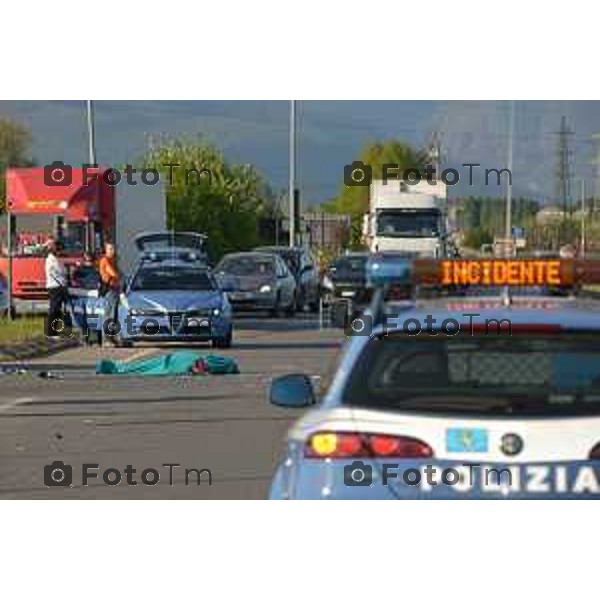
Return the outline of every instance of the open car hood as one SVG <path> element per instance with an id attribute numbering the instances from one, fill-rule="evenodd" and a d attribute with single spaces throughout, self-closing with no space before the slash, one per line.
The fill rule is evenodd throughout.
<path id="1" fill-rule="evenodd" d="M 207 239 L 207 235 L 191 232 L 180 232 L 167 231 L 163 232 L 142 233 L 136 236 L 135 243 L 140 252 L 148 252 L 172 249 L 172 248 L 185 249 L 192 251 L 204 252 L 204 247 Z"/>

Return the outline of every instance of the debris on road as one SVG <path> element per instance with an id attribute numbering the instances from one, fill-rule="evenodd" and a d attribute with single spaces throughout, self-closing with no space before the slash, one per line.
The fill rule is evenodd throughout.
<path id="1" fill-rule="evenodd" d="M 51 371 L 41 371 L 38 373 L 38 377 L 45 379 L 64 379 L 64 375 Z"/>
<path id="2" fill-rule="evenodd" d="M 0 366 L 0 376 L 9 375 L 19 375 L 24 374 L 28 371 L 24 368 L 18 367 L 4 367 Z"/>
<path id="3" fill-rule="evenodd" d="M 142 376 L 226 374 L 236 374 L 240 372 L 236 361 L 229 356 L 207 355 L 196 352 L 182 351 L 162 355 L 142 360 L 127 362 L 104 359 L 97 362 L 96 373 L 106 375 L 137 375 Z"/>

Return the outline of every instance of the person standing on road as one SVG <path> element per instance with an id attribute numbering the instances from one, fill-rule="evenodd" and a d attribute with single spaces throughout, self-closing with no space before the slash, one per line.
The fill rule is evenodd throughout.
<path id="1" fill-rule="evenodd" d="M 99 262 L 100 286 L 99 295 L 105 298 L 106 303 L 105 312 L 105 316 L 110 319 L 114 319 L 116 315 L 117 302 L 121 289 L 121 276 L 118 268 L 116 250 L 114 243 L 105 243 L 104 253 Z"/>
<path id="2" fill-rule="evenodd" d="M 60 334 L 64 325 L 64 320 L 65 316 L 63 310 L 69 300 L 67 276 L 64 266 L 60 261 L 58 256 L 59 250 L 59 244 L 51 237 L 46 244 L 47 252 L 45 263 L 45 267 L 46 289 L 48 294 L 49 302 L 48 318 L 46 325 L 46 334 L 49 336 L 56 336 Z"/>

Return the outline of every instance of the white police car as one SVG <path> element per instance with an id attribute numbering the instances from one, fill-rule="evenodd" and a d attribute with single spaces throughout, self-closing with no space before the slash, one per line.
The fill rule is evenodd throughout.
<path id="1" fill-rule="evenodd" d="M 276 470 L 269 495 L 273 498 L 423 499 L 540 498 L 600 498 L 600 304 L 575 297 L 543 298 L 504 294 L 499 297 L 443 298 L 381 305 L 364 318 L 364 334 L 352 336 L 323 401 L 297 421 L 288 433 L 285 452 Z M 570 286 L 588 267 L 578 262 L 557 261 L 446 261 L 423 267 L 424 280 L 452 285 Z M 294 374 L 274 379 L 270 392 L 271 402 L 277 406 L 303 408 L 317 403 L 308 375 Z M 416 269 L 410 273 L 414 285 Z"/>

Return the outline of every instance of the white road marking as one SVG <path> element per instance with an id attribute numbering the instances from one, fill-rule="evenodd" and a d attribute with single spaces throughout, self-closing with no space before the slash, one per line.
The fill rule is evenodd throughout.
<path id="1" fill-rule="evenodd" d="M 16 398 L 4 404 L 0 405 L 0 411 L 6 411 L 21 405 L 26 404 L 33 402 L 36 399 L 32 397 L 19 397 L 21 398 Z"/>

